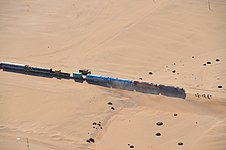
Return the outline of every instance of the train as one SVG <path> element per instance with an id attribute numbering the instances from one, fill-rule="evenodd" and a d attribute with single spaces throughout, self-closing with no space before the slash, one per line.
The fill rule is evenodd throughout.
<path id="1" fill-rule="evenodd" d="M 129 80 L 125 79 L 116 78 L 105 76 L 89 74 L 87 75 L 86 76 L 86 80 L 88 83 L 102 85 L 109 87 L 123 89 L 145 93 L 153 94 L 158 95 L 162 95 L 176 97 L 185 98 L 186 96 L 185 90 L 183 88 L 171 86 L 164 85 L 151 83 L 146 82 Z"/>
<path id="2" fill-rule="evenodd" d="M 56 77 L 61 78 L 71 78 L 70 73 L 63 72 L 60 70 L 54 70 L 51 68 L 46 68 L 34 66 L 27 65 L 14 63 L 6 62 L 1 62 L 0 64 L 0 68 L 6 71 L 21 72 L 27 74 L 46 75 L 45 76 L 47 75 Z"/>
<path id="3" fill-rule="evenodd" d="M 25 65 L 21 64 L 12 63 L 6 62 L 1 62 L 0 64 L 0 68 L 4 70 L 10 69 L 14 70 L 18 70 L 25 71 Z"/>
<path id="4" fill-rule="evenodd" d="M 73 79 L 77 81 L 85 81 L 91 84 L 99 85 L 108 87 L 113 88 L 125 89 L 127 90 L 153 94 L 160 95 L 170 96 L 182 98 L 184 99 L 186 96 L 185 90 L 183 88 L 152 83 L 140 81 L 135 81 L 126 79 L 122 79 L 118 78 L 99 75 L 91 74 L 91 71 L 86 69 L 79 70 L 79 72 L 73 72 L 72 74 L 59 70 L 54 70 L 51 68 L 46 68 L 34 66 L 20 64 L 7 62 L 1 62 L 0 64 L 0 68 L 7 71 L 12 71 L 35 75 L 47 76 L 59 78 L 69 79 Z"/>

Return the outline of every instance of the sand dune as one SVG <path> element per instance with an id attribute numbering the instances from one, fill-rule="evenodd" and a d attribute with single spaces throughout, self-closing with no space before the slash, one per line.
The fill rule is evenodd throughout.
<path id="1" fill-rule="evenodd" d="M 68 72 L 76 71 L 81 68 L 90 68 L 93 73 L 137 80 L 141 78 L 145 81 L 156 83 L 184 87 L 187 93 L 187 98 L 183 100 L 176 98 L 113 89 L 65 80 L 51 79 L 0 71 L 0 149 L 8 150 L 15 149 L 26 149 L 28 137 L 30 150 L 71 149 L 95 149 L 99 150 L 106 149 L 118 150 L 123 149 L 160 149 L 221 150 L 226 149 L 226 110 L 226 88 L 226 71 L 225 67 L 226 59 L 226 19 L 226 1 L 222 0 L 210 1 L 210 6 L 206 0 L 152 0 L 133 1 L 129 0 L 113 1 L 107 0 L 103 1 L 97 0 L 90 1 L 68 0 L 63 2 L 54 0 L 18 1 L 9 0 L 0 2 L 0 60 L 46 67 L 58 68 Z M 209 93 L 212 97 L 208 99 L 201 95 Z M 161 126 L 156 125 L 157 122 L 163 122 Z M 87 142 L 91 137 L 95 142 Z M 198 99 L 197 94 L 202 96 Z M 160 132 L 160 136 L 155 135 Z"/>

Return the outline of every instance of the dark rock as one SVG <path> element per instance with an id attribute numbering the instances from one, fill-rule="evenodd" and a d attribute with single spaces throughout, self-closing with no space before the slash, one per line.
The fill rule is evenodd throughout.
<path id="1" fill-rule="evenodd" d="M 93 125 L 97 125 L 96 121 L 95 123 L 94 121 Z"/>
<path id="2" fill-rule="evenodd" d="M 159 133 L 154 134 L 157 136 L 161 136 L 161 133 L 157 132 Z"/>
<path id="3" fill-rule="evenodd" d="M 177 70 L 173 70 L 172 73 L 175 73 L 176 71 Z"/>
<path id="4" fill-rule="evenodd" d="M 207 64 L 211 64 L 211 62 L 207 62 Z"/>
<path id="5" fill-rule="evenodd" d="M 176 114 L 174 114 L 174 116 L 179 116 Z"/>
<path id="6" fill-rule="evenodd" d="M 183 142 L 178 142 L 178 145 L 183 145 Z"/>
<path id="7" fill-rule="evenodd" d="M 206 66 L 206 64 L 203 64 L 203 66 Z"/>
<path id="8" fill-rule="evenodd" d="M 194 56 L 191 57 L 194 58 Z"/>
<path id="9" fill-rule="evenodd" d="M 108 105 L 113 105 L 112 102 L 108 102 Z"/>
<path id="10" fill-rule="evenodd" d="M 217 62 L 221 61 L 219 60 L 221 59 L 216 59 Z"/>
<path id="11" fill-rule="evenodd" d="M 142 80 L 141 76 L 139 79 Z"/>
<path id="12" fill-rule="evenodd" d="M 130 145 L 130 148 L 134 148 L 134 146 L 132 145 Z"/>
<path id="13" fill-rule="evenodd" d="M 158 122 L 155 124 L 159 126 L 163 125 L 163 122 Z"/>
<path id="14" fill-rule="evenodd" d="M 218 88 L 222 88 L 221 84 L 220 86 L 219 84 Z"/>
<path id="15" fill-rule="evenodd" d="M 152 75 L 154 73 L 150 72 L 149 71 L 149 75 Z"/>
<path id="16" fill-rule="evenodd" d="M 115 110 L 115 108 L 113 107 L 110 108 L 113 110 Z"/>
<path id="17" fill-rule="evenodd" d="M 90 140 L 86 140 L 86 142 L 90 143 Z"/>
<path id="18" fill-rule="evenodd" d="M 89 141 L 93 143 L 96 141 L 92 138 L 90 138 Z"/>

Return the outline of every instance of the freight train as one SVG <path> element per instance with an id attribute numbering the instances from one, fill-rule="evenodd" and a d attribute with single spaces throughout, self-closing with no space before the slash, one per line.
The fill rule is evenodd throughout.
<path id="1" fill-rule="evenodd" d="M 79 70 L 79 72 L 75 72 L 71 74 L 69 73 L 63 72 L 60 70 L 54 70 L 51 68 L 45 68 L 33 66 L 19 64 L 6 62 L 1 62 L 0 64 L 0 68 L 7 71 L 13 71 L 20 72 L 28 74 L 42 75 L 59 78 L 72 79 L 80 81 L 87 81 L 88 83 L 97 85 L 106 86 L 112 88 L 126 89 L 127 90 L 153 94 L 160 95 L 158 94 L 169 96 L 183 98 L 183 100 L 186 96 L 185 90 L 182 88 L 171 86 L 162 85 L 145 82 L 135 81 L 130 80 L 111 77 L 98 75 L 91 74 L 91 70 Z"/>
<path id="2" fill-rule="evenodd" d="M 187 97 L 186 96 L 185 90 L 182 88 L 171 86 L 162 85 L 145 82 L 135 81 L 124 79 L 122 79 L 110 77 L 98 75 L 89 74 L 87 75 L 86 76 L 86 80 L 88 83 L 102 85 L 114 88 L 125 89 L 127 90 L 140 92 L 145 93 L 154 94 L 159 95 L 159 94 L 167 96 L 183 98 Z"/>
<path id="3" fill-rule="evenodd" d="M 32 66 L 20 64 L 14 63 L 5 62 L 1 62 L 0 64 L 0 68 L 6 71 L 21 72 L 26 74 L 30 74 L 45 75 L 45 76 L 47 75 L 56 77 L 61 78 L 70 78 L 70 73 L 62 72 L 60 71 L 62 70 L 54 70 L 51 68 L 47 68 Z"/>

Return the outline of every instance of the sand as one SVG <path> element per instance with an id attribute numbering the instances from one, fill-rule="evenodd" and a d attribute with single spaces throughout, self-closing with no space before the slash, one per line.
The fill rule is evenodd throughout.
<path id="1" fill-rule="evenodd" d="M 226 59 L 226 2 L 222 0 L 211 1 L 209 6 L 207 0 L 152 0 L 133 1 L 129 0 L 113 1 L 107 0 L 103 1 L 97 0 L 88 1 L 68 0 L 63 2 L 54 0 L 18 1 L 8 0 L 0 2 L 0 61 L 5 61 L 61 69 L 67 72 L 74 72 L 81 68 L 88 68 L 95 74 L 106 75 L 135 80 L 140 78 L 144 81 L 182 87 L 186 90 L 187 96 L 185 100 L 181 99 L 108 88 L 66 80 L 62 80 L 24 75 L 8 72 L 0 71 L 0 150 L 7 150 L 16 149 L 45 150 L 93 149 L 100 150 L 151 149 L 156 150 L 175 149 L 206 150 L 226 150 L 226 71 L 225 67 Z M 203 96 L 197 98 L 197 94 L 202 95 L 212 95 L 209 100 Z M 156 125 L 157 122 L 163 122 L 161 126 Z M 87 142 L 91 137 L 95 142 Z M 160 132 L 160 136 L 155 135 Z"/>

